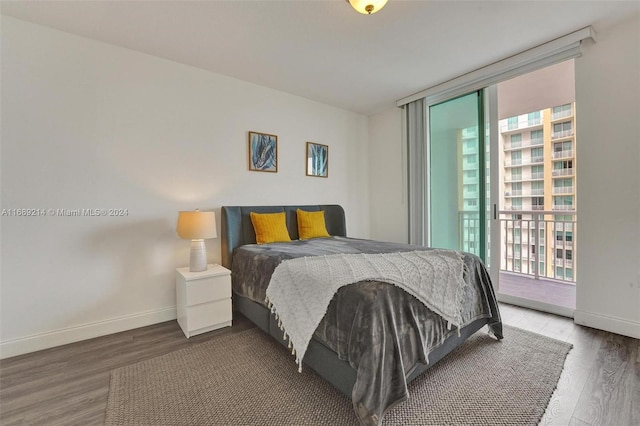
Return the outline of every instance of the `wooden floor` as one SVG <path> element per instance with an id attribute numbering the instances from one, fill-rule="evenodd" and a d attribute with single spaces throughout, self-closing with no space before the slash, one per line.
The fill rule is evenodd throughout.
<path id="1" fill-rule="evenodd" d="M 231 327 L 186 339 L 175 321 L 168 322 L 8 359 L 0 361 L 0 422 L 3 426 L 35 424 L 44 425 L 99 425 L 103 423 L 109 383 L 109 370 L 151 358 L 231 333 L 236 333 L 254 326 L 238 313 Z M 570 319 L 502 304 L 501 311 L 504 323 L 573 343 L 574 347 L 569 354 L 557 389 L 541 423 L 545 425 L 598 426 L 615 426 L 640 425 L 640 340 L 630 338 L 575 325 Z"/>

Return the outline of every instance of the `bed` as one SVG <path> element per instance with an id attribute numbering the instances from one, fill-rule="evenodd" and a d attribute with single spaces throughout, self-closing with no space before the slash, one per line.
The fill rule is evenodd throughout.
<path id="1" fill-rule="evenodd" d="M 352 399 L 355 412 L 361 423 L 367 425 L 379 425 L 387 409 L 407 399 L 407 385 L 485 325 L 497 339 L 502 339 L 502 325 L 495 295 L 487 270 L 479 258 L 469 253 L 458 254 L 464 263 L 464 305 L 460 315 L 461 321 L 456 328 L 397 285 L 376 281 L 364 281 L 338 288 L 306 349 L 301 365 L 312 369 Z M 362 253 L 389 256 L 405 253 L 428 253 L 430 248 L 347 238 L 344 209 L 338 205 L 304 205 L 300 206 L 224 206 L 221 212 L 222 264 L 232 271 L 232 280 L 234 309 L 241 313 L 285 346 L 288 342 L 276 316 L 269 308 L 265 295 L 274 271 L 283 261 L 311 256 L 328 257 Z M 287 226 L 292 242 L 256 245 L 256 237 L 250 213 L 285 213 Z M 327 230 L 331 237 L 299 241 L 296 215 L 297 209 L 309 212 L 323 211 Z M 296 368 L 293 356 L 290 368 Z"/>

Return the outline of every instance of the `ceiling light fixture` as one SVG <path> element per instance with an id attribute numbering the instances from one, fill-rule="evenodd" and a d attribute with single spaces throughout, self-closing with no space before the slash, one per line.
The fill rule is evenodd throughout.
<path id="1" fill-rule="evenodd" d="M 347 0 L 356 11 L 363 14 L 372 14 L 377 12 L 384 7 L 388 0 Z"/>

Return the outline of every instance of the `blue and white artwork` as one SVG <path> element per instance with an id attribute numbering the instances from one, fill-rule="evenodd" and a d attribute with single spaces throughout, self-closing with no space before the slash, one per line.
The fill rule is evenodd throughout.
<path id="1" fill-rule="evenodd" d="M 253 171 L 277 172 L 277 136 L 275 135 L 253 132 L 249 132 L 249 169 Z"/>
<path id="2" fill-rule="evenodd" d="M 311 142 L 307 142 L 307 176 L 328 177 L 328 146 Z"/>

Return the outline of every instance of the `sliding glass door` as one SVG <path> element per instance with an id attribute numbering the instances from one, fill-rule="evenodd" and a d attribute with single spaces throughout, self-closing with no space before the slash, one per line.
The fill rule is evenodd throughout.
<path id="1" fill-rule="evenodd" d="M 483 91 L 478 91 L 430 106 L 428 110 L 429 132 L 428 152 L 429 172 L 429 194 L 428 201 L 430 246 L 466 251 L 477 255 L 487 262 L 487 234 L 486 208 L 487 202 L 485 144 Z"/>

